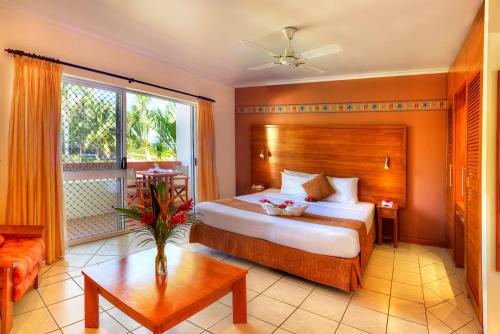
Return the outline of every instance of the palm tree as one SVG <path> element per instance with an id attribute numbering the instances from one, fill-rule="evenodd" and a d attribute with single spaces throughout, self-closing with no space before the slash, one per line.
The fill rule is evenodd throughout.
<path id="1" fill-rule="evenodd" d="M 155 144 L 164 149 L 170 150 L 175 157 L 176 153 L 176 133 L 175 110 L 175 104 L 169 101 L 166 105 L 164 110 L 156 109 L 152 112 L 154 123 L 154 129 L 157 134 L 156 142 Z"/>
<path id="2" fill-rule="evenodd" d="M 150 150 L 151 146 L 150 139 L 150 132 L 153 127 L 153 110 L 149 109 L 148 106 L 152 99 L 148 96 L 142 95 L 136 95 L 137 103 L 133 105 L 127 116 L 127 125 L 128 131 L 127 138 L 129 146 L 144 150 L 147 160 L 151 160 L 151 154 Z"/>
<path id="3" fill-rule="evenodd" d="M 72 84 L 64 83 L 62 88 L 63 130 L 61 133 L 64 151 L 64 162 L 71 162 L 94 161 L 103 158 L 107 160 L 112 159 L 116 149 L 116 93 L 98 90 L 93 88 Z M 91 158 L 87 157 L 89 153 L 93 156 Z"/>

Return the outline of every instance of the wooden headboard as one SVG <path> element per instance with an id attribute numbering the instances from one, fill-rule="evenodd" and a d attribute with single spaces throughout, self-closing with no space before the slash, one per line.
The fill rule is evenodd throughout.
<path id="1" fill-rule="evenodd" d="M 340 177 L 359 177 L 358 195 L 359 201 L 376 202 L 388 197 L 393 199 L 402 207 L 406 207 L 406 126 L 305 126 L 265 125 L 251 127 L 251 146 L 252 182 L 275 188 L 281 188 L 281 172 L 285 169 L 310 173 L 316 173 L 325 172 L 326 175 Z M 386 154 L 389 159 L 389 169 L 384 168 Z M 260 156 L 264 149 L 264 159 Z"/>

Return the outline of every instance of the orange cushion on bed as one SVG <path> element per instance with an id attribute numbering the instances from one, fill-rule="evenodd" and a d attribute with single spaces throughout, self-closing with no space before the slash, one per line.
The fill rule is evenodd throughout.
<path id="1" fill-rule="evenodd" d="M 329 196 L 335 193 L 335 190 L 330 184 L 326 178 L 323 172 L 311 180 L 302 184 L 302 186 L 307 194 L 309 196 L 316 200 L 320 200 Z"/>

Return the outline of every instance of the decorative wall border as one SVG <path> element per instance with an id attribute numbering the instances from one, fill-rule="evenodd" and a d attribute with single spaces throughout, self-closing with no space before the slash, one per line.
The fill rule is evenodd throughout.
<path id="1" fill-rule="evenodd" d="M 411 112 L 434 111 L 442 111 L 447 110 L 447 99 L 438 100 L 425 100 L 403 101 L 371 102 L 335 103 L 303 104 L 273 105 L 239 106 L 236 107 L 236 114 L 258 114 L 281 113 L 344 113 L 367 112 Z"/>

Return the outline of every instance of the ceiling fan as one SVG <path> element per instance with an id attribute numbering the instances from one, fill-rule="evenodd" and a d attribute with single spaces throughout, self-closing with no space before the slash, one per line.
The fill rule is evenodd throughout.
<path id="1" fill-rule="evenodd" d="M 295 66 L 296 67 L 302 66 L 319 74 L 324 73 L 323 69 L 307 64 L 307 60 L 341 52 L 344 49 L 338 44 L 329 44 L 315 49 L 300 53 L 296 55 L 292 47 L 291 42 L 298 29 L 294 27 L 286 27 L 281 30 L 289 42 L 282 55 L 247 40 L 241 40 L 242 43 L 267 55 L 274 58 L 273 62 L 268 63 L 247 68 L 247 70 L 255 71 L 269 68 L 281 65 Z"/>

